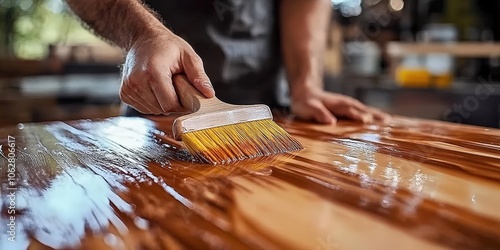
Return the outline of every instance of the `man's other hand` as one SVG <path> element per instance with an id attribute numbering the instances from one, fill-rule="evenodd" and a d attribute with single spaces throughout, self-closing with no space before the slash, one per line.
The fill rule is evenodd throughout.
<path id="1" fill-rule="evenodd" d="M 325 124 L 336 124 L 337 120 L 337 117 L 342 117 L 365 123 L 382 122 L 386 122 L 390 119 L 389 115 L 375 108 L 369 107 L 357 100 L 351 97 L 318 89 L 312 90 L 304 90 L 297 92 L 292 97 L 291 107 L 292 113 L 302 119 L 311 120 Z"/>

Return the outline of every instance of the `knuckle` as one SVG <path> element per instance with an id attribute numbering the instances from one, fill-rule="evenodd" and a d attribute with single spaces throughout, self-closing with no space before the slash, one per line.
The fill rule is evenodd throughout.
<path id="1" fill-rule="evenodd" d="M 163 79 L 171 79 L 172 75 L 172 72 L 168 69 L 170 69 L 172 64 L 164 61 L 156 60 L 151 60 L 148 62 L 148 66 L 144 67 L 141 73 L 137 78 L 138 81 L 153 83 L 159 84 L 159 81 Z"/>
<path id="2" fill-rule="evenodd" d="M 156 70 L 157 65 L 161 65 L 161 60 L 156 58 L 151 58 L 145 62 L 143 67 L 141 67 L 140 71 L 143 76 L 146 75 L 153 75 Z"/>
<path id="3" fill-rule="evenodd" d="M 184 57 L 192 64 L 196 66 L 203 66 L 203 61 L 199 55 L 191 48 L 188 50 L 184 51 Z"/>
<path id="4" fill-rule="evenodd" d="M 187 52 L 192 52 L 190 51 L 194 52 L 194 50 L 192 46 L 186 41 L 180 37 L 177 37 L 176 42 L 177 46 Z"/>
<path id="5" fill-rule="evenodd" d="M 199 65 L 203 65 L 203 62 L 201 58 L 198 54 L 193 51 L 194 52 L 190 53 L 190 57 L 191 59 L 194 63 Z"/>
<path id="6" fill-rule="evenodd" d="M 132 74 L 126 79 L 124 79 L 123 86 L 127 87 L 125 88 L 136 89 L 139 85 L 139 83 L 137 74 Z"/>

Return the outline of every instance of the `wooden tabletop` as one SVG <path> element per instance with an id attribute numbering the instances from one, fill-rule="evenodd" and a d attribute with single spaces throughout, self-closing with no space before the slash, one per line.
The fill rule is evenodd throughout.
<path id="1" fill-rule="evenodd" d="M 26 124 L 0 129 L 2 202 L 0 249 L 291 249 L 500 249 L 500 130 L 400 118 L 387 125 L 364 125 L 342 121 L 337 127 L 314 125 L 281 118 L 280 124 L 304 144 L 305 149 L 300 152 L 228 165 L 206 165 L 194 163 L 180 144 L 171 139 L 171 118 L 157 118 L 150 120 L 139 118 L 112 118 L 105 120 L 87 120 L 41 124 Z M 16 178 L 9 181 L 10 170 L 15 170 Z"/>

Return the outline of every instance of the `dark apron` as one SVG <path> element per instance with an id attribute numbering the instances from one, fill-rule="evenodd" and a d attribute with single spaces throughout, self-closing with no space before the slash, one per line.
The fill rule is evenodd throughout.
<path id="1" fill-rule="evenodd" d="M 278 106 L 278 82 L 283 84 L 284 80 L 281 59 L 281 54 L 278 25 L 278 0 L 145 0 L 146 4 L 160 15 L 165 25 L 189 43 L 203 60 L 205 69 L 213 84 L 218 98 L 224 101 L 235 104 L 250 104 L 261 103 L 273 106 Z M 132 115 L 138 112 L 128 107 L 126 114 Z"/>

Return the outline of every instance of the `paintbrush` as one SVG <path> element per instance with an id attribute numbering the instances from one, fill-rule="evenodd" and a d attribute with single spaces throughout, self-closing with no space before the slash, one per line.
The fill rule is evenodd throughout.
<path id="1" fill-rule="evenodd" d="M 181 116 L 174 120 L 172 129 L 174 138 L 182 141 L 190 153 L 200 161 L 205 163 L 220 164 L 228 163 L 240 160 L 299 150 L 303 148 L 301 144 L 273 121 L 273 117 L 270 108 L 265 105 L 234 105 L 223 102 L 215 97 L 211 98 L 204 97 L 198 90 L 194 88 L 184 75 L 176 75 L 173 79 L 174 84 L 180 104 L 191 113 Z"/>

